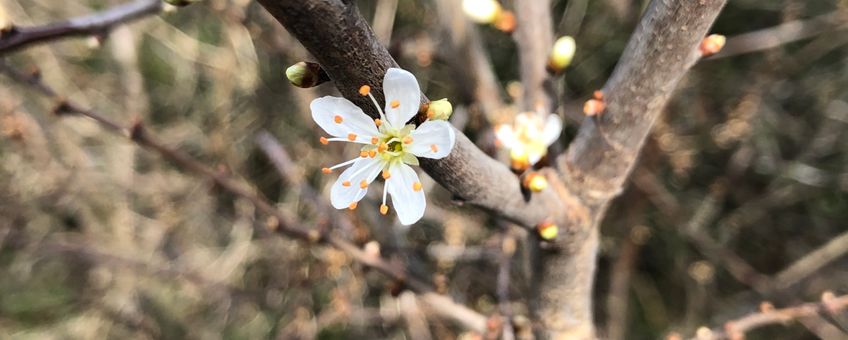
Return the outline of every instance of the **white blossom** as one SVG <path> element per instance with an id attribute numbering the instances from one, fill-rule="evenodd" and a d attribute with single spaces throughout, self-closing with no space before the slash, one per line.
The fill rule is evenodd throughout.
<path id="1" fill-rule="evenodd" d="M 326 173 L 350 165 L 339 177 L 331 189 L 331 204 L 338 209 L 354 209 L 367 192 L 368 187 L 380 175 L 385 181 L 380 212 L 385 215 L 388 210 L 387 195 L 391 195 L 391 201 L 401 223 L 407 226 L 416 222 L 423 216 L 426 205 L 425 197 L 419 177 L 410 165 L 418 165 L 418 157 L 437 159 L 446 157 L 452 150 L 455 140 L 454 130 L 447 121 L 429 120 L 417 126 L 407 123 L 420 110 L 420 89 L 416 79 L 410 72 L 396 68 L 390 68 L 383 79 L 383 87 L 386 100 L 385 111 L 381 110 L 376 100 L 370 92 L 370 87 L 364 85 L 360 90 L 360 94 L 369 96 L 379 112 L 381 119 L 372 119 L 353 103 L 344 98 L 328 96 L 316 99 L 311 103 L 312 119 L 333 138 L 321 137 L 323 144 L 339 141 L 361 144 L 359 157 L 322 170 Z"/>

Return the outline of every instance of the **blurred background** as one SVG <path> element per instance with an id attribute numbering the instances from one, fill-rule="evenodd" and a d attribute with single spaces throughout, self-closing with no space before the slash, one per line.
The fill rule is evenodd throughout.
<path id="1" fill-rule="evenodd" d="M 448 339 L 471 336 L 452 324 L 431 315 L 408 293 L 396 294 L 388 280 L 353 263 L 344 253 L 325 247 L 311 247 L 280 237 L 262 237 L 255 231 L 267 222 L 247 203 L 85 119 L 51 114 L 56 103 L 4 76 L 0 80 L 0 339 L 176 338 L 229 339 Z M 700 326 L 716 327 L 755 310 L 765 300 L 778 307 L 819 300 L 823 292 L 848 293 L 848 125 L 848 1 L 730 0 L 712 30 L 730 38 L 723 53 L 701 62 L 684 78 L 651 136 L 626 191 L 614 203 L 604 222 L 596 288 L 596 320 L 600 336 L 613 339 L 653 339 L 677 332 L 691 337 Z M 285 67 L 311 57 L 258 3 L 246 0 L 207 0 L 118 27 L 105 39 L 75 38 L 29 48 L 4 58 L 21 70 L 40 69 L 44 81 L 60 93 L 125 124 L 140 118 L 164 142 L 248 183 L 308 227 L 328 216 L 310 197 L 312 189 L 326 202 L 335 175 L 322 175 L 320 169 L 356 154 L 340 145 L 322 146 L 307 105 L 314 97 L 336 93 L 331 82 L 308 90 L 294 87 L 285 79 Z M 360 9 L 403 68 L 413 71 L 429 98 L 449 98 L 456 109 L 451 121 L 491 155 L 506 159 L 494 146 L 492 126 L 512 120 L 521 91 L 516 44 L 511 35 L 492 25 L 473 25 L 462 16 L 458 0 L 382 0 L 358 1 Z M 416 276 L 434 283 L 436 289 L 486 315 L 498 313 L 496 283 L 504 236 L 523 234 L 471 207 L 456 206 L 447 192 L 423 174 L 429 207 L 422 222 L 408 228 L 378 214 L 380 196 L 372 192 L 356 209 L 331 216 L 349 221 L 341 232 L 360 245 L 376 240 L 385 259 L 407 265 Z M 647 1 L 551 1 L 556 35 L 574 36 L 578 51 L 564 75 L 554 78 L 566 127 L 553 153 L 564 150 L 580 125 L 582 104 L 609 77 Z M 126 0 L 0 0 L 15 25 L 38 25 L 109 8 Z M 763 328 L 747 335 L 751 339 L 845 338 L 848 316 L 844 313 Z M 526 247 L 520 247 L 512 260 L 511 306 L 517 315 L 526 315 Z M 289 179 L 284 178 L 256 142 L 265 131 L 277 139 L 294 163 Z M 733 37 L 762 29 L 761 35 Z"/>

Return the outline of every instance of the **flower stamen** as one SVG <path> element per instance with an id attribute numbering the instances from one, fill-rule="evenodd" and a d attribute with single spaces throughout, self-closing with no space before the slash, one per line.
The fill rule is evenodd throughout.
<path id="1" fill-rule="evenodd" d="M 391 176 L 390 172 L 387 170 L 383 170 L 382 173 L 382 177 L 384 180 L 388 180 Z"/>
<path id="2" fill-rule="evenodd" d="M 375 120 L 375 125 L 379 128 L 382 124 L 382 123 L 381 119 L 375 119 L 374 122 Z"/>
<path id="3" fill-rule="evenodd" d="M 400 103 L 398 100 L 392 100 L 390 103 L 391 108 L 396 109 L 399 107 Z"/>
<path id="4" fill-rule="evenodd" d="M 387 143 L 383 143 L 378 146 L 377 151 L 381 153 L 387 151 L 388 149 L 389 148 Z"/>
<path id="5" fill-rule="evenodd" d="M 351 210 L 355 210 L 357 208 L 358 204 L 357 202 L 353 202 L 347 207 Z"/>
<path id="6" fill-rule="evenodd" d="M 412 186 L 413 191 L 418 192 L 422 190 L 422 183 L 418 182 L 414 182 Z"/>
<path id="7" fill-rule="evenodd" d="M 325 167 L 321 169 L 322 173 L 326 174 L 330 174 L 332 171 L 332 169 Z"/>
<path id="8" fill-rule="evenodd" d="M 431 144 L 430 148 L 433 153 L 439 152 L 437 151 L 439 150 L 437 145 L 435 144 Z"/>
<path id="9" fill-rule="evenodd" d="M 380 212 L 382 215 L 386 215 L 388 211 L 388 206 L 384 204 L 383 203 L 380 207 Z"/>
<path id="10" fill-rule="evenodd" d="M 366 189 L 368 186 L 368 182 L 367 184 L 366 180 L 361 180 L 360 184 L 360 188 L 362 189 Z"/>
<path id="11" fill-rule="evenodd" d="M 403 144 L 411 144 L 413 142 L 413 138 L 410 136 L 407 136 L 402 139 Z"/>
<path id="12" fill-rule="evenodd" d="M 377 151 L 376 150 L 373 150 L 369 151 L 369 157 L 372 158 L 376 157 L 377 153 Z"/>
<path id="13" fill-rule="evenodd" d="M 379 138 L 377 137 L 372 137 L 371 140 L 371 144 L 375 145 L 379 143 Z"/>
<path id="14" fill-rule="evenodd" d="M 366 85 L 362 85 L 359 89 L 359 93 L 361 96 L 365 96 L 370 94 L 370 86 Z"/>
<path id="15" fill-rule="evenodd" d="M 320 140 L 320 143 L 324 145 L 328 145 L 329 144 L 329 140 L 325 137 L 320 137 L 319 142 Z"/>
<path id="16" fill-rule="evenodd" d="M 350 187 L 351 186 L 351 182 L 346 180 L 347 181 L 343 181 L 342 184 L 342 186 L 346 187 Z"/>
<path id="17" fill-rule="evenodd" d="M 366 151 L 361 151 L 360 153 L 360 157 L 363 158 L 367 158 L 369 155 L 370 154 Z"/>
<path id="18" fill-rule="evenodd" d="M 347 137 L 348 140 L 352 142 L 356 140 L 357 139 L 357 135 L 354 133 L 349 133 Z"/>
<path id="19" fill-rule="evenodd" d="M 340 115 L 335 115 L 334 118 L 334 122 L 338 124 L 341 124 L 344 120 L 342 116 Z"/>

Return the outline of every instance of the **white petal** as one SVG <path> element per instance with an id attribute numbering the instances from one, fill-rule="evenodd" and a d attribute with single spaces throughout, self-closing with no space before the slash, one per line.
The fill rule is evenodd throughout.
<path id="1" fill-rule="evenodd" d="M 426 205 L 424 190 L 415 191 L 413 188 L 414 183 L 420 182 L 418 176 L 410 166 L 402 163 L 395 163 L 390 168 L 391 176 L 386 182 L 388 192 L 391 196 L 392 204 L 402 225 L 409 225 L 415 223 L 423 217 L 424 212 Z"/>
<path id="2" fill-rule="evenodd" d="M 345 98 L 326 96 L 313 100 L 310 106 L 313 120 L 323 129 L 329 134 L 335 137 L 347 138 L 350 133 L 356 134 L 360 142 L 367 143 L 370 141 L 370 137 L 378 135 L 378 131 L 373 120 L 368 116 L 358 107 Z M 336 116 L 341 117 L 341 123 L 336 123 Z"/>
<path id="3" fill-rule="evenodd" d="M 331 189 L 331 202 L 333 206 L 338 209 L 344 209 L 349 207 L 351 203 L 357 202 L 363 198 L 367 192 L 367 188 L 363 190 L 360 186 L 361 181 L 364 180 L 369 184 L 375 179 L 382 169 L 381 159 L 378 157 L 374 158 L 361 158 L 350 167 L 344 171 L 333 185 Z M 347 186 L 342 185 L 345 181 L 349 181 L 351 185 Z"/>
<path id="4" fill-rule="evenodd" d="M 397 129 L 402 128 L 412 117 L 416 115 L 420 107 L 421 96 L 419 85 L 415 77 L 407 71 L 397 68 L 390 68 L 384 76 L 383 87 L 386 103 L 385 112 L 390 125 Z M 392 108 L 392 102 L 396 100 L 399 105 L 397 108 Z"/>
<path id="5" fill-rule="evenodd" d="M 426 121 L 420 125 L 414 130 L 410 134 L 413 140 L 407 150 L 416 156 L 421 157 L 437 159 L 443 158 L 449 154 L 453 147 L 455 142 L 455 134 L 454 129 L 447 121 Z"/>
<path id="6" fill-rule="evenodd" d="M 549 146 L 555 142 L 556 142 L 560 135 L 562 130 L 562 120 L 558 115 L 554 114 L 550 114 L 547 118 L 545 124 L 544 129 L 542 133 L 542 139 L 545 145 Z"/>
<path id="7" fill-rule="evenodd" d="M 502 124 L 497 127 L 495 131 L 495 135 L 497 140 L 504 148 L 511 149 L 515 146 L 516 142 L 516 138 L 513 127 L 507 124 Z"/>

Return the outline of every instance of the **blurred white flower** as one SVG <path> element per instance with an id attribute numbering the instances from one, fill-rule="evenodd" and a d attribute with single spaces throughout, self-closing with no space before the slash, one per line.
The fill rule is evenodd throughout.
<path id="1" fill-rule="evenodd" d="M 497 140 L 501 146 L 510 150 L 511 168 L 518 170 L 526 170 L 546 155 L 548 146 L 552 144 L 559 138 L 562 128 L 562 122 L 560 117 L 554 114 L 540 114 L 529 112 L 516 115 L 513 125 L 501 124 L 495 130 Z"/>
<path id="2" fill-rule="evenodd" d="M 416 222 L 423 216 L 426 203 L 422 185 L 416 173 L 409 165 L 418 165 L 418 157 L 437 159 L 445 157 L 451 152 L 455 141 L 454 131 L 448 122 L 441 120 L 428 120 L 418 126 L 406 123 L 418 113 L 420 102 L 420 89 L 416 79 L 410 72 L 396 68 L 390 68 L 384 77 L 383 86 L 386 100 L 385 113 L 380 108 L 367 85 L 360 88 L 360 95 L 369 96 L 380 113 L 380 119 L 373 120 L 358 107 L 344 98 L 328 96 L 316 99 L 311 104 L 312 116 L 315 122 L 333 138 L 320 138 L 323 144 L 338 141 L 363 144 L 359 157 L 322 170 L 326 174 L 338 168 L 353 165 L 341 173 L 331 190 L 331 204 L 338 209 L 355 209 L 358 201 L 364 197 L 370 184 L 381 174 L 385 181 L 382 204 L 379 212 L 387 214 L 386 196 L 391 195 L 393 206 L 401 223 L 407 226 Z"/>

